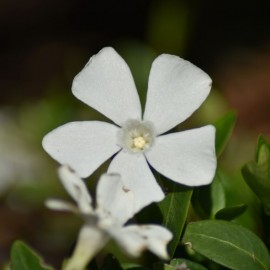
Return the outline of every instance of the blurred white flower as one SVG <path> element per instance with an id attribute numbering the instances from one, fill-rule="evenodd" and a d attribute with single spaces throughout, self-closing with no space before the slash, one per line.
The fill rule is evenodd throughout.
<path id="1" fill-rule="evenodd" d="M 43 147 L 52 157 L 62 164 L 69 164 L 82 177 L 87 177 L 91 174 L 106 160 L 116 154 L 109 166 L 108 172 L 119 173 L 123 178 L 124 183 L 132 189 L 135 195 L 135 208 L 163 199 L 164 195 L 149 167 L 148 163 L 160 173 L 173 181 L 190 186 L 196 186 L 208 184 L 213 180 L 216 167 L 215 144 L 215 128 L 211 125 L 186 131 L 168 134 L 163 134 L 188 118 L 202 103 L 209 94 L 211 86 L 211 80 L 207 74 L 189 62 L 173 55 L 163 54 L 156 58 L 152 65 L 149 77 L 147 97 L 145 108 L 143 115 L 139 98 L 130 70 L 124 60 L 118 55 L 114 49 L 108 47 L 101 50 L 97 55 L 93 56 L 84 68 L 74 79 L 72 89 L 74 95 L 79 99 L 111 119 L 116 125 L 98 121 L 85 121 L 68 123 L 54 130 L 45 136 L 43 140 Z"/>
<path id="2" fill-rule="evenodd" d="M 37 178 L 36 177 L 41 168 L 40 163 L 40 158 L 38 154 L 32 149 L 30 144 L 25 140 L 19 127 L 14 118 L 4 111 L 0 111 L 0 195 L 2 194 L 15 184 L 20 183 L 23 181 L 30 181 Z"/>
<path id="3" fill-rule="evenodd" d="M 73 254 L 64 269 L 67 270 L 83 270 L 88 263 L 107 243 L 112 237 L 124 251 L 131 256 L 138 257 L 146 248 L 163 259 L 168 259 L 166 247 L 168 242 L 172 239 L 172 234 L 166 228 L 156 225 L 123 225 L 135 214 L 133 201 L 134 197 L 132 191 L 125 187 L 118 174 L 103 174 L 97 185 L 95 208 L 92 204 L 92 199 L 84 183 L 76 173 L 66 166 L 62 166 L 59 170 L 59 176 L 63 185 L 72 198 L 76 201 L 77 206 L 71 204 L 63 201 L 52 199 L 46 201 L 47 207 L 56 210 L 68 210 L 79 214 L 83 216 L 85 222 L 79 234 L 78 240 Z"/>

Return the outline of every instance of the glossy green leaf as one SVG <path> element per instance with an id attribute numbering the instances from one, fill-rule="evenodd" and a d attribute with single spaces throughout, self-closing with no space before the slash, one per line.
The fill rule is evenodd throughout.
<path id="1" fill-rule="evenodd" d="M 217 156 L 221 156 L 220 155 L 223 151 L 232 133 L 236 120 L 236 116 L 235 112 L 231 111 L 219 119 L 214 123 L 214 125 L 216 128 L 216 152 Z"/>
<path id="2" fill-rule="evenodd" d="M 203 266 L 199 264 L 186 259 L 178 258 L 180 259 L 175 259 L 171 260 L 170 265 L 175 267 L 174 268 L 175 270 L 177 266 L 179 267 L 181 265 L 186 265 L 189 269 L 196 270 L 206 270 L 208 269 Z"/>
<path id="3" fill-rule="evenodd" d="M 194 189 L 194 190 L 192 198 L 192 203 L 195 210 L 201 217 L 205 219 L 214 218 L 216 212 L 225 207 L 226 203 L 225 190 L 223 186 L 220 178 L 220 174 L 217 172 L 213 181 L 211 185 L 199 187 Z"/>
<path id="4" fill-rule="evenodd" d="M 178 184 L 171 181 L 169 186 L 170 190 L 165 199 L 157 204 L 163 217 L 162 224 L 170 230 L 173 234 L 173 238 L 168 246 L 168 250 L 171 257 L 173 257 L 175 251 L 178 244 L 179 243 L 183 228 L 185 224 L 190 203 L 192 193 L 192 189 L 189 189 Z"/>
<path id="5" fill-rule="evenodd" d="M 224 208 L 218 211 L 215 215 L 215 219 L 229 220 L 227 221 L 229 221 L 234 219 L 240 216 L 246 211 L 247 207 L 247 205 L 245 204 L 240 204 L 240 205 L 229 207 Z"/>
<path id="6" fill-rule="evenodd" d="M 12 245 L 11 252 L 11 270 L 52 270 L 52 268 L 46 267 L 42 262 L 42 260 L 37 253 L 36 253 L 29 247 L 24 243 L 21 241 L 17 241 Z"/>
<path id="7" fill-rule="evenodd" d="M 185 244 L 190 246 L 195 251 L 203 255 L 213 261 L 230 269 L 239 270 L 262 270 L 260 269 L 269 270 L 270 268 L 270 259 L 268 251 L 261 239 L 249 230 L 241 226 L 231 222 L 218 220 L 207 220 L 191 223 L 187 226 L 183 240 Z"/>
<path id="8" fill-rule="evenodd" d="M 266 213 L 270 214 L 270 146 L 266 142 L 264 138 L 260 137 L 257 144 L 256 155 L 256 160 L 248 163 L 242 168 L 242 174 L 246 182 L 253 191 L 258 197 L 260 199 L 266 210 Z"/>

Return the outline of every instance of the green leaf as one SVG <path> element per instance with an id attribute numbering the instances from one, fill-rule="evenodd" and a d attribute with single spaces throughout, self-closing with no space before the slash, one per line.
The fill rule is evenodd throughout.
<path id="1" fill-rule="evenodd" d="M 168 246 L 168 250 L 171 257 L 173 257 L 175 251 L 178 244 L 179 243 L 183 228 L 185 224 L 192 194 L 192 189 L 189 189 L 178 184 L 173 182 L 169 182 L 170 191 L 167 195 L 164 200 L 157 204 L 163 217 L 162 224 L 167 228 L 173 233 L 173 238 Z"/>
<path id="2" fill-rule="evenodd" d="M 215 219 L 220 219 L 227 220 L 229 221 L 234 219 L 238 217 L 243 214 L 246 210 L 247 209 L 247 205 L 245 204 L 240 204 L 240 205 L 229 207 L 224 208 L 218 211 L 215 215 Z"/>
<path id="3" fill-rule="evenodd" d="M 261 136 L 258 141 L 257 145 L 256 154 L 256 160 L 248 163 L 242 168 L 242 174 L 244 179 L 249 186 L 258 197 L 261 201 L 265 208 L 267 214 L 270 214 L 270 146 L 266 143 L 265 139 Z"/>
<path id="4" fill-rule="evenodd" d="M 251 231 L 241 226 L 231 222 L 218 220 L 207 220 L 191 223 L 187 227 L 183 240 L 186 245 L 190 245 L 193 250 L 201 254 L 219 264 L 234 270 L 258 270 L 262 269 L 269 270 L 270 266 L 270 259 L 268 251 L 263 242 Z"/>
<path id="5" fill-rule="evenodd" d="M 215 214 L 221 209 L 225 207 L 226 203 L 225 190 L 222 184 L 222 182 L 220 178 L 220 174 L 217 172 L 213 181 L 211 185 L 199 187 L 194 189 L 193 195 L 192 198 L 192 203 L 195 210 L 201 217 L 206 219 L 213 218 L 214 218 Z"/>
<path id="6" fill-rule="evenodd" d="M 12 245 L 11 252 L 11 270 L 52 270 L 52 268 L 47 267 L 46 268 L 42 262 L 42 260 L 37 253 L 36 253 L 29 247 L 26 244 L 21 241 L 14 241 L 16 242 Z"/>
<path id="7" fill-rule="evenodd" d="M 195 270 L 206 270 L 208 269 L 199 264 L 186 259 L 178 258 L 180 259 L 175 259 L 171 260 L 170 264 L 166 264 L 159 262 L 155 264 L 154 265 L 154 270 L 178 270 L 176 269 L 183 270 L 190 270 L 188 269 Z"/>
<path id="8" fill-rule="evenodd" d="M 260 154 L 261 147 L 264 145 L 264 146 L 268 146 L 267 142 L 263 136 L 259 136 L 257 143 L 256 150 L 255 160 L 260 163 L 259 159 L 260 160 L 262 160 L 262 155 L 261 157 L 259 156 L 263 154 L 262 153 Z"/>
<path id="9" fill-rule="evenodd" d="M 157 263 L 155 263 L 153 269 L 154 270 L 175 270 L 175 267 L 170 265 L 159 262 Z"/>
<path id="10" fill-rule="evenodd" d="M 220 155 L 223 151 L 232 133 L 236 120 L 236 116 L 235 112 L 231 111 L 219 119 L 214 123 L 214 125 L 216 128 L 216 153 L 219 158 Z"/>
<path id="11" fill-rule="evenodd" d="M 199 264 L 186 259 L 178 258 L 180 259 L 175 259 L 171 260 L 170 265 L 174 266 L 175 268 L 173 269 L 176 269 L 177 265 L 179 267 L 181 265 L 185 264 L 189 269 L 196 270 L 206 270 L 208 269 L 203 266 Z"/>

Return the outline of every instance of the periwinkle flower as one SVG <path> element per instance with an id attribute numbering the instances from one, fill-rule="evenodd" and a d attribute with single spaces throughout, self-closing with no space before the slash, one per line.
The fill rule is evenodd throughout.
<path id="1" fill-rule="evenodd" d="M 189 130 L 167 134 L 163 134 L 185 120 L 199 107 L 209 94 L 211 86 L 211 80 L 207 74 L 189 62 L 173 55 L 163 54 L 156 58 L 152 65 L 149 77 L 147 97 L 144 113 L 143 113 L 134 81 L 129 68 L 126 63 L 116 52 L 113 48 L 107 47 L 91 58 L 82 71 L 75 77 L 72 87 L 72 92 L 76 97 L 112 120 L 115 124 L 98 121 L 88 121 L 72 122 L 59 127 L 45 136 L 43 142 L 44 149 L 55 159 L 62 164 L 68 164 L 82 177 L 88 177 L 104 162 L 115 154 L 108 169 L 108 173 L 119 173 L 125 183 L 135 193 L 135 208 L 164 199 L 164 194 L 151 171 L 149 164 L 159 173 L 176 182 L 189 186 L 197 186 L 209 184 L 213 179 L 216 168 L 215 143 L 215 128 L 211 125 Z"/>

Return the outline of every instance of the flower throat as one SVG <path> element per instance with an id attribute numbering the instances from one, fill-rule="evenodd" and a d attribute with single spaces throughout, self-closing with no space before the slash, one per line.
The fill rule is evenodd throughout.
<path id="1" fill-rule="evenodd" d="M 152 145 L 154 141 L 154 130 L 153 126 L 151 122 L 145 122 L 133 119 L 129 119 L 131 120 L 126 121 L 119 133 L 119 135 L 120 145 L 129 151 L 134 153 L 143 152 L 150 148 Z"/>

